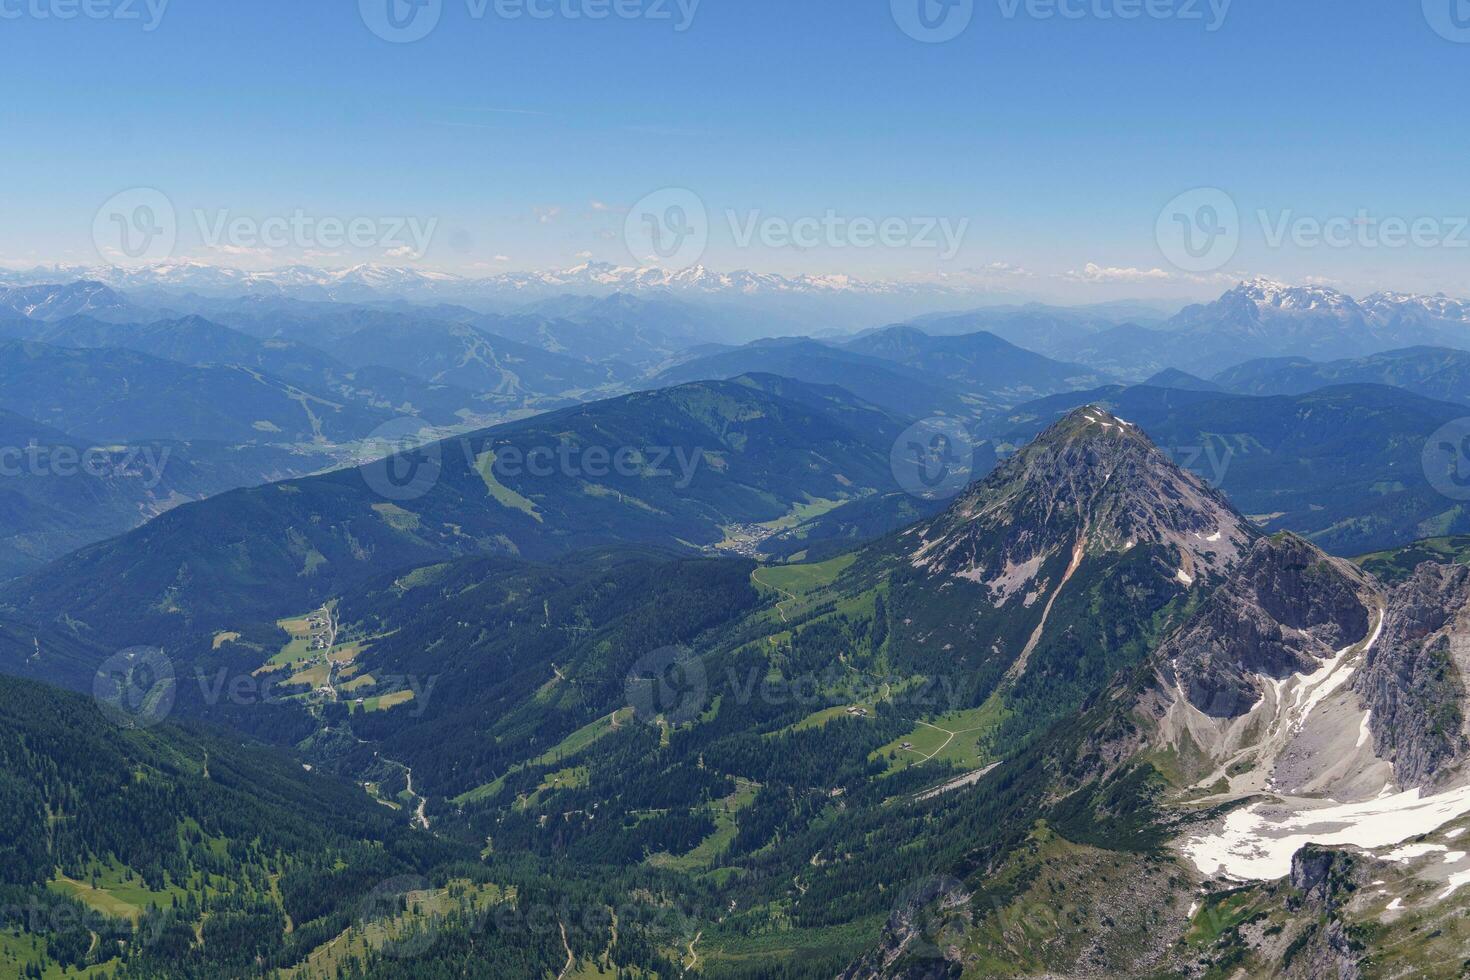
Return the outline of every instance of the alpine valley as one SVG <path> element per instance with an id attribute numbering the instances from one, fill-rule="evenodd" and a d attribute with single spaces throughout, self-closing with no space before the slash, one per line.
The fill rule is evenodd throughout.
<path id="1" fill-rule="evenodd" d="M 375 270 L 256 273 L 177 266 L 59 284 L 14 280 L 0 298 L 0 441 L 51 453 L 1 484 L 0 672 L 0 975 L 55 978 L 668 978 L 965 980 L 984 977 L 1388 978 L 1465 976 L 1470 969 L 1470 526 L 1462 496 L 1470 318 L 1452 300 L 1249 282 L 1183 311 L 976 304 L 881 284 L 585 267 L 558 277 L 469 281 Z M 875 318 L 845 319 L 858 300 L 881 296 Z M 62 473 L 58 458 L 99 461 L 96 472 Z"/>

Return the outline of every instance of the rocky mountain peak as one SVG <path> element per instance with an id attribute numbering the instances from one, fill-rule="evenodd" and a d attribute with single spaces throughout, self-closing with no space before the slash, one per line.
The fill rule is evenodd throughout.
<path id="1" fill-rule="evenodd" d="M 1072 556 L 1071 572 L 1089 555 L 1124 554 L 1139 546 L 1158 549 L 1170 575 L 1187 589 L 1203 578 L 1218 578 L 1251 542 L 1256 533 L 1220 494 L 1172 462 L 1137 426 L 1100 408 L 1088 406 L 1069 413 L 964 495 L 946 513 L 909 533 L 915 540 L 909 559 L 916 568 L 989 584 L 997 604 L 1027 592 L 1044 565 L 1057 555 Z"/>

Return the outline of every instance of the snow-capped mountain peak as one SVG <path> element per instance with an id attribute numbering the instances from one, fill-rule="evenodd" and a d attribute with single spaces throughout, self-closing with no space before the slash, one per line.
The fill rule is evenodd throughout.
<path id="1" fill-rule="evenodd" d="M 1397 311 L 1410 311 L 1421 312 L 1435 318 L 1470 323 L 1470 302 L 1451 298 L 1442 293 L 1427 295 L 1389 291 L 1380 291 L 1365 298 L 1362 302 L 1363 307 L 1373 313 L 1389 315 Z"/>
<path id="2" fill-rule="evenodd" d="M 1234 291 L 1255 303 L 1259 307 L 1268 307 L 1287 312 L 1315 312 L 1319 311 L 1338 312 L 1356 309 L 1359 304 L 1351 297 L 1333 288 L 1319 285 L 1292 286 L 1269 278 L 1259 277 L 1241 283 Z"/>

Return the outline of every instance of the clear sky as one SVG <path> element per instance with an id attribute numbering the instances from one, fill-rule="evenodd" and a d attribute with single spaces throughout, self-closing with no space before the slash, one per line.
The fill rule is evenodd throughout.
<path id="1" fill-rule="evenodd" d="M 630 207 L 661 188 L 685 188 L 706 211 L 708 244 L 697 256 L 711 268 L 895 278 L 974 278 L 1038 296 L 1079 300 L 1219 292 L 1219 282 L 1249 274 L 1331 281 L 1355 291 L 1389 288 L 1470 293 L 1470 160 L 1470 2 L 1457 0 L 1183 0 L 699 0 L 565 0 L 347 0 L 0 0 L 0 170 L 0 263 L 97 263 L 94 223 L 103 202 L 135 187 L 157 188 L 177 213 L 175 256 L 248 267 L 301 261 L 337 267 L 367 260 L 471 273 L 566 266 L 582 260 L 648 261 L 624 231 Z M 341 245 L 314 225 L 269 248 L 251 234 L 292 217 L 370 222 L 366 244 Z M 1233 231 L 1197 194 L 1164 211 L 1180 193 L 1218 187 L 1240 216 Z M 1350 234 L 1334 247 L 1314 239 L 1312 221 Z M 393 42 L 392 13 L 410 34 L 434 26 L 418 41 Z M 865 223 L 890 228 L 887 244 L 867 241 Z M 1397 242 L 1395 219 L 1415 227 L 1410 241 Z M 1196 249 L 1181 255 L 1176 237 L 1189 230 Z M 425 234 L 392 231 L 401 218 Z M 1209 254 L 1217 226 L 1227 245 Z"/>

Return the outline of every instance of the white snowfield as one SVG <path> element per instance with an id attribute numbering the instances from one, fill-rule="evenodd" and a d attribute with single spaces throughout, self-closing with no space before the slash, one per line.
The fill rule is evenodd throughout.
<path id="1" fill-rule="evenodd" d="M 1375 795 L 1363 793 L 1362 779 L 1391 769 L 1373 757 L 1366 712 L 1346 684 L 1382 634 L 1385 616 L 1380 608 L 1375 629 L 1364 644 L 1344 649 L 1312 673 L 1276 682 L 1259 708 L 1276 714 L 1259 746 L 1270 773 L 1263 788 L 1277 797 L 1235 809 L 1209 831 L 1180 841 L 1179 850 L 1203 873 L 1244 881 L 1280 879 L 1290 874 L 1293 855 L 1305 845 L 1352 846 L 1370 850 L 1391 847 L 1429 833 L 1470 812 L 1470 784 L 1425 798 L 1417 788 L 1401 792 L 1388 774 L 1369 785 L 1379 788 Z M 1382 856 L 1404 862 L 1450 850 L 1442 845 L 1412 844 Z M 1331 783 L 1320 795 L 1290 795 L 1277 789 L 1278 781 L 1298 786 Z M 1342 751 L 1312 741 L 1324 731 L 1340 733 L 1351 741 L 1337 743 Z M 1470 881 L 1470 870 L 1449 876 L 1447 896 Z M 1313 760 L 1317 776 L 1302 771 L 1304 756 Z M 1333 798 L 1333 788 L 1343 791 L 1352 802 Z M 1241 796 L 1249 795 L 1248 780 L 1241 780 Z M 1193 729 L 1204 717 L 1191 718 Z"/>
<path id="2" fill-rule="evenodd" d="M 1348 845 L 1371 849 L 1396 845 L 1409 838 L 1432 832 L 1446 823 L 1470 811 L 1470 785 L 1454 791 L 1422 799 L 1418 789 L 1359 803 L 1328 805 L 1313 809 L 1301 809 L 1302 800 L 1293 800 L 1281 805 L 1257 804 L 1231 813 L 1220 832 L 1184 841 L 1182 850 L 1203 874 L 1220 874 L 1243 880 L 1275 880 L 1290 874 L 1292 855 L 1310 842 L 1327 846 Z M 1414 846 L 1384 856 L 1405 861 L 1431 852 Z"/>

